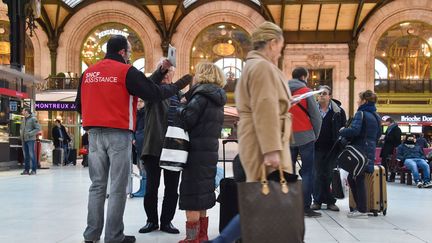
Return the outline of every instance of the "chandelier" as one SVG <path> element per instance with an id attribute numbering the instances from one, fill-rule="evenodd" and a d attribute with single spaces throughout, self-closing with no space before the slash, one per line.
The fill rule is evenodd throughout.
<path id="1" fill-rule="evenodd" d="M 218 43 L 213 46 L 213 51 L 216 55 L 223 56 L 229 56 L 231 55 L 235 52 L 235 48 L 232 44 L 228 43 Z"/>

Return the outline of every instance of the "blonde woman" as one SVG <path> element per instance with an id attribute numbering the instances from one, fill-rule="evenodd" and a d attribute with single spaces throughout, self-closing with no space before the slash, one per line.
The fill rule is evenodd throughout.
<path id="1" fill-rule="evenodd" d="M 190 139 L 190 145 L 186 168 L 182 173 L 182 178 L 180 188 L 180 195 L 179 208 L 186 211 L 186 238 L 179 243 L 199 243 L 208 239 L 207 233 L 208 223 L 208 218 L 206 215 L 206 210 L 212 208 L 215 204 L 216 199 L 215 194 L 215 185 L 216 167 L 218 159 L 218 139 L 220 135 L 224 118 L 224 106 L 226 102 L 226 96 L 225 92 L 222 88 L 225 84 L 224 76 L 221 70 L 215 65 L 211 63 L 199 63 L 196 67 L 196 73 L 194 78 L 192 87 L 185 95 L 187 102 L 185 106 L 179 109 L 180 118 L 184 124 L 184 128 L 188 131 Z"/>
<path id="2" fill-rule="evenodd" d="M 239 114 L 240 120 L 238 125 L 239 151 L 241 161 L 245 171 L 248 182 L 258 181 L 260 178 L 260 169 L 263 163 L 267 166 L 268 173 L 282 165 L 283 170 L 292 173 L 292 166 L 289 146 L 289 142 L 291 133 L 291 118 L 289 113 L 291 93 L 287 85 L 285 76 L 277 66 L 277 62 L 281 55 L 281 51 L 284 45 L 283 33 L 280 27 L 270 22 L 263 22 L 252 34 L 253 50 L 248 53 L 245 66 L 240 79 L 236 87 L 235 94 L 236 104 Z"/>

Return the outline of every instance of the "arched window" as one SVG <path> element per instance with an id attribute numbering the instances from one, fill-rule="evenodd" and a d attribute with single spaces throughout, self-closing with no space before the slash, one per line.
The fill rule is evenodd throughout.
<path id="1" fill-rule="evenodd" d="M 99 26 L 89 33 L 82 46 L 81 51 L 81 66 L 82 72 L 86 70 L 89 66 L 94 64 L 103 59 L 106 53 L 107 42 L 112 35 L 123 35 L 128 39 L 132 46 L 131 63 L 134 66 L 138 69 L 144 71 L 145 65 L 145 56 L 144 47 L 141 40 L 135 32 L 125 25 L 118 23 L 108 23 Z"/>
<path id="2" fill-rule="evenodd" d="M 209 61 L 214 63 L 222 69 L 227 79 L 227 84 L 225 88 L 228 98 L 228 104 L 234 104 L 234 94 L 233 94 L 236 83 L 241 74 L 246 56 L 252 47 L 249 34 L 239 26 L 229 23 L 220 23 L 209 26 L 198 35 L 193 44 L 191 52 L 191 64 L 190 69 L 193 74 L 196 63 L 204 61 Z"/>
<path id="3" fill-rule="evenodd" d="M 403 22 L 392 27 L 384 33 L 378 43 L 375 54 L 375 91 L 380 92 L 424 92 L 425 89 L 430 89 L 431 85 L 432 73 L 431 65 L 432 61 L 431 57 L 432 29 L 430 25 L 420 22 Z"/>

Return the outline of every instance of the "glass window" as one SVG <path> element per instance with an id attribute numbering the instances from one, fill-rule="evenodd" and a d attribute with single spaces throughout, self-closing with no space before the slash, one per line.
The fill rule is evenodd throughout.
<path id="1" fill-rule="evenodd" d="M 81 53 L 81 67 L 83 72 L 90 66 L 94 64 L 103 59 L 106 53 L 107 43 L 109 39 L 112 35 L 121 35 L 126 36 L 130 43 L 132 47 L 131 62 L 136 68 L 140 70 L 144 70 L 145 64 L 145 56 L 144 47 L 141 40 L 136 33 L 128 27 L 122 24 L 118 23 L 108 23 L 97 27 L 91 32 L 85 40 L 82 46 Z"/>
<path id="2" fill-rule="evenodd" d="M 209 61 L 214 63 L 223 70 L 224 73 L 227 80 L 227 84 L 225 87 L 226 92 L 227 90 L 228 105 L 234 105 L 234 92 L 235 86 L 243 68 L 245 59 L 247 54 L 252 48 L 249 34 L 239 26 L 229 23 L 219 23 L 210 26 L 205 29 L 199 34 L 194 42 L 191 52 L 191 65 L 190 69 L 193 74 L 196 63 L 204 61 Z"/>
<path id="3" fill-rule="evenodd" d="M 331 69 L 312 69 L 308 70 L 309 72 L 308 83 L 308 87 L 312 88 L 313 89 L 318 89 L 318 87 L 322 85 L 326 85 L 333 89 L 332 87 L 332 83 L 333 79 L 332 77 L 333 69 L 329 68 Z"/>
<path id="4" fill-rule="evenodd" d="M 431 58 L 432 30 L 431 26 L 422 22 L 402 22 L 392 27 L 383 34 L 378 43 L 375 53 L 375 90 L 378 92 L 422 92 L 431 89 L 431 77 L 432 79 Z"/>

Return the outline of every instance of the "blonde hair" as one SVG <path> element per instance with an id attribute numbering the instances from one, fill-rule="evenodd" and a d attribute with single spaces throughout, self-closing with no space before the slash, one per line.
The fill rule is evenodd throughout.
<path id="1" fill-rule="evenodd" d="M 223 73 L 221 69 L 214 64 L 209 62 L 201 62 L 196 65 L 195 72 L 195 82 L 198 83 L 213 83 L 219 85 L 220 87 L 224 87 L 226 83 L 226 81 Z"/>
<path id="2" fill-rule="evenodd" d="M 266 21 L 257 27 L 252 34 L 251 39 L 253 46 L 254 50 L 258 50 L 264 47 L 267 42 L 270 41 L 274 39 L 279 39 L 283 36 L 283 32 L 281 28 L 277 25 L 271 22 Z"/>

